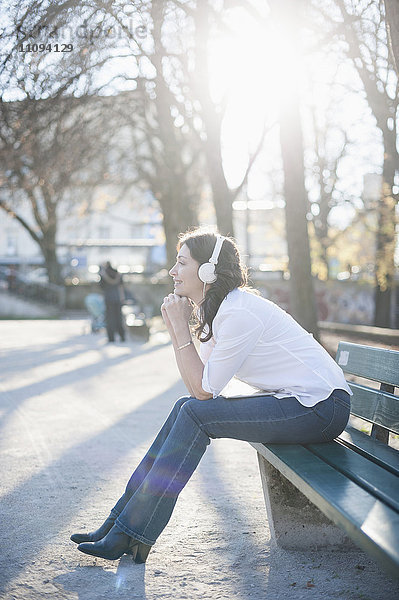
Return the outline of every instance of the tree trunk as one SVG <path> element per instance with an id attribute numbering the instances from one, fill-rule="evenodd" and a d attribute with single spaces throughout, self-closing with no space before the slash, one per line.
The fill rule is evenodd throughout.
<path id="1" fill-rule="evenodd" d="M 48 274 L 49 282 L 58 285 L 62 285 L 63 283 L 61 272 L 61 267 L 58 261 L 56 251 L 54 247 L 50 247 L 42 251 L 45 259 L 45 264 Z"/>
<path id="2" fill-rule="evenodd" d="M 221 146 L 221 127 L 223 114 L 217 111 L 215 104 L 212 100 L 209 87 L 208 44 L 209 30 L 209 13 L 208 0 L 201 0 L 197 5 L 195 13 L 195 24 L 196 58 L 195 79 L 193 83 L 195 94 L 199 99 L 201 104 L 201 116 L 206 134 L 206 140 L 204 144 L 204 148 L 216 217 L 219 232 L 225 235 L 234 235 L 232 200 L 232 194 L 227 184 L 223 168 Z"/>
<path id="3" fill-rule="evenodd" d="M 293 101 L 286 111 L 282 106 L 280 114 L 280 138 L 284 175 L 285 209 L 286 227 L 290 276 L 290 307 L 292 315 L 307 331 L 312 332 L 317 339 L 318 337 L 317 315 L 311 268 L 310 250 L 308 232 L 308 223 L 306 218 L 308 201 L 304 181 L 303 145 L 299 109 L 297 103 Z M 292 101 L 295 96 L 291 96 Z"/>
<path id="4" fill-rule="evenodd" d="M 398 0 L 385 0 L 385 6 L 387 29 L 389 44 L 396 70 L 396 71 L 399 76 L 399 4 Z"/>
<path id="5" fill-rule="evenodd" d="M 47 221 L 39 220 L 35 219 L 35 215 L 33 215 L 36 222 L 36 227 L 34 227 L 23 217 L 17 213 L 9 206 L 5 203 L 0 201 L 0 208 L 17 221 L 25 230 L 39 247 L 43 257 L 49 281 L 51 283 L 62 285 L 63 281 L 61 273 L 61 267 L 58 261 L 56 247 L 56 234 L 57 230 L 56 217 L 56 205 L 53 203 L 45 203 L 48 210 L 47 215 Z M 32 198 L 32 194 L 28 194 L 28 198 Z M 51 220 L 51 226 L 49 223 Z"/>
<path id="6" fill-rule="evenodd" d="M 159 155 L 153 145 L 153 157 L 156 174 L 152 182 L 152 189 L 159 202 L 163 215 L 163 219 L 166 242 L 167 262 L 170 269 L 175 262 L 176 256 L 176 244 L 178 240 L 178 234 L 184 232 L 189 228 L 198 225 L 198 219 L 195 207 L 191 201 L 187 176 L 187 171 L 183 162 L 182 147 L 177 136 L 177 131 L 171 113 L 174 99 L 164 77 L 162 61 L 165 51 L 162 41 L 162 28 L 165 6 L 165 1 L 152 4 L 151 13 L 153 21 L 154 53 L 152 57 L 152 62 L 156 69 L 155 86 L 155 103 L 157 115 L 158 135 L 162 145 L 162 149 Z"/>
<path id="7" fill-rule="evenodd" d="M 198 219 L 188 203 L 185 195 L 181 193 L 174 187 L 174 188 L 156 194 L 160 204 L 163 215 L 163 222 L 166 241 L 167 264 L 169 269 L 174 265 L 176 258 L 176 246 L 179 234 L 184 232 L 188 229 L 198 226 Z"/>
<path id="8" fill-rule="evenodd" d="M 328 250 L 330 246 L 330 240 L 328 235 L 329 229 L 328 218 L 330 210 L 329 199 L 331 198 L 325 194 L 323 190 L 323 180 L 321 175 L 320 178 L 320 189 L 322 190 L 319 204 L 320 214 L 313 218 L 314 234 L 318 244 L 318 257 L 324 267 L 325 271 L 324 275 L 327 281 L 330 275 L 330 268 L 328 254 Z M 311 209 L 309 205 L 307 209 Z"/>
<path id="9" fill-rule="evenodd" d="M 304 154 L 298 92 L 299 81 L 291 65 L 295 63 L 294 56 L 291 61 L 287 60 L 287 68 L 284 95 L 280 97 L 280 139 L 284 176 L 285 214 L 290 276 L 290 311 L 293 316 L 307 331 L 312 332 L 318 339 L 317 314 L 315 296 L 312 277 L 307 215 L 308 199 L 304 181 Z M 298 5 L 297 0 L 278 0 L 272 3 L 277 17 L 284 24 L 287 40 L 291 47 L 292 54 L 296 52 L 298 32 Z"/>
<path id="10" fill-rule="evenodd" d="M 212 189 L 213 200 L 216 216 L 218 230 L 221 234 L 226 235 L 234 236 L 233 212 L 232 207 L 232 195 L 231 191 L 228 187 L 222 167 L 222 160 L 220 152 L 220 137 L 218 141 L 210 139 L 206 144 L 205 149 L 209 175 Z"/>
<path id="11" fill-rule="evenodd" d="M 378 207 L 378 227 L 376 239 L 376 278 L 375 301 L 375 308 L 374 325 L 381 327 L 391 327 L 391 308 L 392 294 L 394 287 L 394 277 L 395 267 L 394 260 L 396 240 L 395 232 L 396 222 L 395 200 L 392 196 L 392 189 L 394 185 L 395 173 L 395 160 L 394 156 L 397 156 L 395 147 L 389 150 L 389 142 L 384 139 L 384 147 L 385 149 L 383 171 L 383 180 L 380 200 Z"/>
<path id="12" fill-rule="evenodd" d="M 48 276 L 49 282 L 58 285 L 62 285 L 63 282 L 61 272 L 61 266 L 58 260 L 56 248 L 56 228 L 52 228 L 46 232 L 45 232 L 40 242 L 40 247 L 43 255 Z"/>

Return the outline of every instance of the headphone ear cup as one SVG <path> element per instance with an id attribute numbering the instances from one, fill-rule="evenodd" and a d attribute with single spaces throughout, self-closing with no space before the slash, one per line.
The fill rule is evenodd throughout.
<path id="1" fill-rule="evenodd" d="M 200 280 L 204 283 L 209 283 L 207 284 L 213 283 L 217 280 L 217 276 L 215 273 L 215 265 L 211 263 L 208 262 L 201 265 L 200 266 L 198 270 L 198 276 Z"/>

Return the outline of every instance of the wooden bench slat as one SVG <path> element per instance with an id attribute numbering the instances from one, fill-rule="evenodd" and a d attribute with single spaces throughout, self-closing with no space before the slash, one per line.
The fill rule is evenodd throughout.
<path id="1" fill-rule="evenodd" d="M 252 442 L 251 445 L 290 481 L 329 518 L 342 528 L 356 543 L 377 560 L 392 574 L 397 577 L 399 573 L 399 514 L 394 510 L 326 463 L 303 446 L 291 445 L 264 444 Z"/>
<path id="2" fill-rule="evenodd" d="M 398 366 L 399 356 L 399 352 L 382 348 L 378 348 L 346 342 L 340 342 L 338 348 L 336 357 L 336 361 L 345 373 L 349 373 L 361 377 L 395 386 L 399 386 L 399 371 Z"/>
<path id="3" fill-rule="evenodd" d="M 399 433 L 399 398 L 388 392 L 376 390 L 360 384 L 354 383 L 349 383 L 354 396 L 351 397 L 351 414 L 365 419 L 370 422 L 378 424 L 396 433 Z"/>
<path id="4" fill-rule="evenodd" d="M 390 506 L 399 513 L 399 478 L 395 475 L 387 471 L 382 467 L 343 446 L 336 442 L 312 444 L 305 446 L 313 453 L 335 469 L 349 478 L 353 481 Z"/>
<path id="5" fill-rule="evenodd" d="M 348 425 L 344 431 L 337 439 L 347 447 L 385 468 L 395 475 L 399 477 L 399 452 L 395 449 L 383 443 L 373 439 L 368 435 Z"/>

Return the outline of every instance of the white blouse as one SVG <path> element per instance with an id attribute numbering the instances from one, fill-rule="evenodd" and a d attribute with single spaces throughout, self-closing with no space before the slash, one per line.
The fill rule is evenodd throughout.
<path id="1" fill-rule="evenodd" d="M 202 388 L 216 398 L 233 377 L 278 398 L 296 397 L 302 405 L 310 407 L 327 398 L 334 389 L 342 389 L 352 394 L 341 369 L 322 346 L 287 313 L 272 302 L 243 289 L 237 288 L 228 294 L 221 304 L 212 324 L 213 336 L 210 341 L 200 344 L 200 356 L 204 366 Z"/>

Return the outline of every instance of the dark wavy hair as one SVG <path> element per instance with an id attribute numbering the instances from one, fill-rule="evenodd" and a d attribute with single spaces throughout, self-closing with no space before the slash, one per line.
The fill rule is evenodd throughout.
<path id="1" fill-rule="evenodd" d="M 230 237 L 225 237 L 219 256 L 215 271 L 217 278 L 216 282 L 209 284 L 204 300 L 200 303 L 198 318 L 195 329 L 198 339 L 202 342 L 208 342 L 213 335 L 212 324 L 221 303 L 230 291 L 236 288 L 247 288 L 248 279 L 246 267 L 242 263 L 236 242 Z M 177 252 L 186 243 L 192 258 L 201 264 L 208 262 L 212 254 L 217 239 L 216 234 L 197 229 L 180 234 L 177 246 Z M 208 325 L 208 333 L 204 332 L 204 327 Z"/>

